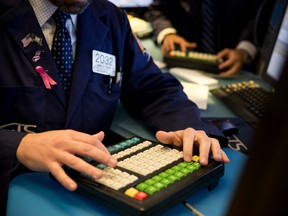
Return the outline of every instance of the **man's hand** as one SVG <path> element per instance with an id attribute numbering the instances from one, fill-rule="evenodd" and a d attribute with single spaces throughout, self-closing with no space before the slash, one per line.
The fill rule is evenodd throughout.
<path id="1" fill-rule="evenodd" d="M 193 42 L 189 42 L 187 41 L 182 37 L 176 34 L 169 34 L 164 38 L 161 49 L 164 54 L 168 53 L 173 50 L 175 50 L 175 44 L 177 44 L 180 46 L 180 50 L 183 52 L 186 52 L 187 48 L 195 49 L 197 45 L 197 44 Z"/>
<path id="2" fill-rule="evenodd" d="M 219 69 L 224 71 L 219 74 L 220 76 L 224 77 L 236 75 L 238 73 L 239 73 L 243 66 L 244 62 L 244 55 L 243 51 L 240 50 L 230 49 L 227 48 L 217 53 L 216 57 L 219 61 L 220 59 L 225 60 L 219 65 Z"/>
<path id="3" fill-rule="evenodd" d="M 90 135 L 72 130 L 59 130 L 55 131 L 32 134 L 27 134 L 22 140 L 17 150 L 17 159 L 28 168 L 34 171 L 46 171 L 51 172 L 56 179 L 65 187 L 69 190 L 74 190 L 77 188 L 77 184 L 66 174 L 61 166 L 66 165 L 73 169 L 86 174 L 96 179 L 100 178 L 103 174 L 103 171 L 89 164 L 77 156 L 86 156 L 91 158 L 94 160 L 112 167 L 115 167 L 117 163 L 116 159 L 112 157 L 106 148 L 102 143 L 104 137 L 104 133 L 100 132 L 94 135 Z"/>
<path id="4" fill-rule="evenodd" d="M 182 147 L 183 145 L 183 156 L 185 161 L 191 161 L 193 153 L 193 146 L 196 145 L 198 146 L 199 150 L 200 163 L 203 165 L 207 165 L 210 152 L 211 150 L 214 160 L 223 162 L 228 164 L 229 160 L 226 154 L 221 148 L 218 140 L 213 138 L 209 138 L 204 131 L 195 130 L 191 128 L 186 129 L 173 132 L 169 132 L 159 131 L 156 133 L 156 137 L 161 143 L 166 144 L 170 144 L 175 146 Z"/>

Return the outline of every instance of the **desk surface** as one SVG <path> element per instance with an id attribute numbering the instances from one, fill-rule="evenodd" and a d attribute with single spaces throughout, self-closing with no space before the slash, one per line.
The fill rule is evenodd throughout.
<path id="1" fill-rule="evenodd" d="M 51 179 L 47 173 L 30 173 L 18 176 L 11 182 L 8 197 L 7 216 L 20 216 L 25 215 L 34 216 L 52 216 L 77 215 L 81 216 L 102 215 L 118 215 L 111 209 L 109 209 L 89 200 L 78 194 L 70 192 Z M 225 166 L 225 174 L 220 180 L 218 187 L 217 187 L 211 191 L 203 190 L 190 197 L 187 202 L 206 216 L 220 216 L 224 215 L 229 203 L 231 197 L 236 186 L 243 167 L 244 167 L 247 156 L 231 149 L 225 149 L 225 151 L 231 159 L 231 162 Z M 163 214 L 164 215 L 193 215 L 183 204 L 178 204 Z"/>

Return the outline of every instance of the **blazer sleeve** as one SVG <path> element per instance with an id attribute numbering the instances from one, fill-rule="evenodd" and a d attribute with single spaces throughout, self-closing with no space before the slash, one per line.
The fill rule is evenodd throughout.
<path id="1" fill-rule="evenodd" d="M 0 129 L 0 149 L 1 147 L 0 154 L 0 183 L 1 181 L 0 187 L 0 214 L 2 213 L 1 212 L 5 212 L 8 189 L 9 182 L 11 178 L 12 172 L 16 165 L 17 164 L 16 153 L 18 146 L 22 139 L 26 134 L 27 133 L 18 132 L 4 129 Z"/>
<path id="2" fill-rule="evenodd" d="M 164 12 L 165 10 L 166 12 L 167 5 L 169 8 L 169 6 L 165 1 L 155 0 L 150 5 L 145 15 L 146 19 L 150 22 L 153 30 L 153 40 L 156 41 L 159 34 L 159 33 L 165 29 L 170 28 L 174 28 L 173 24 L 171 22 L 167 17 Z"/>
<path id="3" fill-rule="evenodd" d="M 197 130 L 204 130 L 210 137 L 222 137 L 222 147 L 227 144 L 226 139 L 222 133 L 218 129 L 211 125 L 203 122 L 200 117 L 200 111 L 196 104 L 188 99 L 187 95 L 184 93 L 183 88 L 179 81 L 169 73 L 164 73 L 157 67 L 148 51 L 142 46 L 138 44 L 142 44 L 133 34 L 130 28 L 126 27 L 127 31 L 123 37 L 125 49 L 122 55 L 123 59 L 123 76 L 121 90 L 121 101 L 124 106 L 131 115 L 138 119 L 154 132 L 159 130 L 170 131 L 180 130 L 191 127 Z"/>

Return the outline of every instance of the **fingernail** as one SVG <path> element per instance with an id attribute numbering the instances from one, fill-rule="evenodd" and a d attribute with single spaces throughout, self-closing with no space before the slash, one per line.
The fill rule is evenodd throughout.
<path id="1" fill-rule="evenodd" d="M 204 166 L 206 166 L 208 164 L 208 160 L 203 158 L 201 159 L 200 160 L 200 164 Z"/>
<path id="2" fill-rule="evenodd" d="M 76 190 L 77 186 L 77 184 L 71 183 L 70 183 L 68 187 L 70 188 L 68 189 L 72 191 Z"/>
<path id="3" fill-rule="evenodd" d="M 112 167 L 116 166 L 117 162 L 117 161 L 114 157 L 110 157 L 109 161 L 108 162 L 108 166 L 112 166 Z"/>
<path id="4" fill-rule="evenodd" d="M 98 179 L 103 176 L 104 172 L 103 174 L 103 170 L 102 172 L 98 172 L 93 175 L 93 178 L 97 180 Z"/>
<path id="5" fill-rule="evenodd" d="M 185 154 L 184 156 L 184 160 L 188 162 L 190 162 L 192 158 L 192 155 L 190 154 Z"/>

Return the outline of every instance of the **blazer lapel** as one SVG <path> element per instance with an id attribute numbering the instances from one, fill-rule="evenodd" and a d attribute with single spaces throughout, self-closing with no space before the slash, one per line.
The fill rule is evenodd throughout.
<path id="1" fill-rule="evenodd" d="M 37 19 L 30 4 L 26 1 L 17 1 L 16 5 L 9 10 L 4 16 L 3 21 L 11 35 L 11 36 L 16 42 L 21 50 L 27 58 L 27 61 L 31 63 L 33 67 L 40 66 L 48 73 L 51 78 L 58 83 L 51 88 L 55 93 L 65 109 L 66 109 L 66 101 L 63 89 L 62 88 L 59 75 L 58 74 L 57 69 L 47 43 L 40 27 Z M 33 73 L 37 73 L 36 70 L 30 72 Z M 16 17 L 15 14 L 20 14 Z M 25 20 L 23 23 L 23 18 Z M 33 40 L 30 39 L 33 38 Z"/>
<path id="2" fill-rule="evenodd" d="M 76 110 L 79 103 L 80 103 L 90 77 L 92 72 L 92 50 L 99 50 L 102 46 L 102 45 L 107 33 L 107 26 L 99 18 L 104 15 L 105 11 L 101 9 L 100 5 L 96 8 L 91 6 L 86 9 L 82 14 L 78 15 L 77 28 L 77 40 L 75 62 L 74 60 L 72 79 L 72 85 L 69 102 L 67 118 L 65 127 L 68 127 Z"/>

